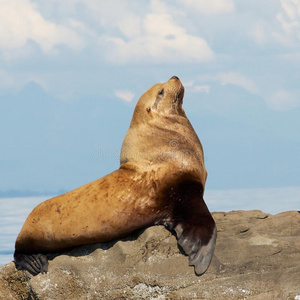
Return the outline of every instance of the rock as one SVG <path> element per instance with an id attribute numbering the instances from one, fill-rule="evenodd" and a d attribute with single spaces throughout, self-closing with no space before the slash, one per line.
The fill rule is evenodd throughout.
<path id="1" fill-rule="evenodd" d="M 57 256 L 49 263 L 49 272 L 34 277 L 23 271 L 16 271 L 12 262 L 0 268 L 0 299 L 107 299 L 260 299 L 291 299 L 300 300 L 300 214 L 295 211 L 286 212 L 275 215 L 266 214 L 260 211 L 233 211 L 228 213 L 221 212 L 213 213 L 218 229 L 217 244 L 212 262 L 208 271 L 201 277 L 196 276 L 192 267 L 188 267 L 188 258 L 181 253 L 177 246 L 175 237 L 162 226 L 152 227 L 119 241 L 108 243 L 79 247 L 62 255 Z"/>

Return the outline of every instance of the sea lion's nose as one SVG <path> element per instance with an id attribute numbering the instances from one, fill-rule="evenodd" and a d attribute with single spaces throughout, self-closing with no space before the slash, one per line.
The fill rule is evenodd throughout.
<path id="1" fill-rule="evenodd" d="M 175 79 L 179 80 L 180 79 L 176 76 L 173 76 L 169 79 L 172 80 L 170 79 Z"/>

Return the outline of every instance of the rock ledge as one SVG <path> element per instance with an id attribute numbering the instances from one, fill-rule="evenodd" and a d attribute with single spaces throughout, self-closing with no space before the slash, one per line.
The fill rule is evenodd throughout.
<path id="1" fill-rule="evenodd" d="M 56 256 L 49 264 L 49 273 L 32 277 L 26 272 L 16 270 L 12 262 L 0 268 L 0 299 L 58 299 L 187 299 L 273 299 L 287 299 L 300 300 L 300 213 L 293 211 L 272 215 L 257 211 L 233 211 L 228 213 L 222 212 L 212 213 L 218 227 L 218 236 L 216 250 L 209 270 L 201 277 L 196 276 L 192 267 L 188 267 L 188 259 L 178 249 L 175 237 L 162 226 L 152 227 L 122 240 L 110 243 L 79 247 L 63 255 Z"/>

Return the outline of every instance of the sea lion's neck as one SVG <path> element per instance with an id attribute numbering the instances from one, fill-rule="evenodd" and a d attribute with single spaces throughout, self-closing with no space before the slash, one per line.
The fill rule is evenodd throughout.
<path id="1" fill-rule="evenodd" d="M 182 116 L 176 117 L 171 116 L 166 118 L 162 118 L 146 123 L 135 124 L 129 128 L 122 145 L 120 163 L 123 164 L 129 163 L 128 165 L 137 167 L 137 168 L 157 170 L 159 168 L 165 168 L 166 165 L 175 166 L 183 172 L 207 173 L 204 164 L 204 157 L 201 144 L 192 126 L 187 118 Z"/>

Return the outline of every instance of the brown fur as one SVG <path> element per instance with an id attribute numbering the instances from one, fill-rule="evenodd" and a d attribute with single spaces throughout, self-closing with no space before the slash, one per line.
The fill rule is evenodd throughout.
<path id="1" fill-rule="evenodd" d="M 121 164 L 119 169 L 99 179 L 67 193 L 43 202 L 34 209 L 28 217 L 16 241 L 16 252 L 25 254 L 40 253 L 54 251 L 79 245 L 108 241 L 122 237 L 140 228 L 156 224 L 172 224 L 171 229 L 175 228 L 178 238 L 183 231 L 182 227 L 187 219 L 191 218 L 191 224 L 199 223 L 198 219 L 202 218 L 201 224 L 207 222 L 208 226 L 198 231 L 205 235 L 204 244 L 210 241 L 214 224 L 202 198 L 207 174 L 204 163 L 202 146 L 182 107 L 184 89 L 178 77 L 173 77 L 165 83 L 155 85 L 144 93 L 137 103 L 132 120 L 121 149 Z M 184 203 L 180 202 L 185 199 Z"/>

